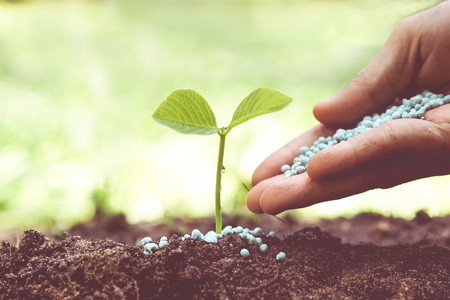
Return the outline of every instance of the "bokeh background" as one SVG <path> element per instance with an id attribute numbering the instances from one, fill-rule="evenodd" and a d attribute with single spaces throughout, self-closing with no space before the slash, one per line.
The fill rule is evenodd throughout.
<path id="1" fill-rule="evenodd" d="M 179 216 L 212 216 L 214 209 L 214 180 L 218 146 L 218 136 L 189 136 L 181 135 L 152 121 L 151 114 L 174 89 L 193 88 L 206 98 L 215 112 L 219 126 L 227 126 L 235 108 L 245 96 L 258 87 L 276 88 L 295 99 L 286 110 L 261 117 L 239 126 L 228 136 L 225 155 L 226 172 L 223 179 L 223 212 L 231 214 L 249 214 L 245 207 L 246 190 L 241 183 L 249 184 L 253 169 L 268 155 L 316 123 L 311 111 L 315 103 L 336 93 L 378 52 L 399 19 L 433 5 L 438 1 L 412 0 L 313 0 L 233 0 L 196 1 L 192 0 L 90 0 L 35 1 L 0 1 L 0 227 L 64 227 L 91 218 L 97 208 L 109 213 L 125 212 L 130 222 L 148 221 Z M 450 213 L 449 176 L 416 181 L 388 190 L 378 190 L 292 212 L 300 218 L 329 217 L 355 214 L 361 211 L 373 211 L 409 218 L 419 209 L 425 208 L 432 216 Z"/>

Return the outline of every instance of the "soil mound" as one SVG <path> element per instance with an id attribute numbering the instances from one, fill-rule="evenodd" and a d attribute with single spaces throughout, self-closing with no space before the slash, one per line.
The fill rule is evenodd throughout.
<path id="1" fill-rule="evenodd" d="M 274 237 L 262 237 L 269 249 L 263 253 L 255 243 L 251 245 L 235 233 L 224 237 L 215 244 L 191 239 L 183 240 L 174 233 L 169 240 L 169 245 L 148 256 L 143 254 L 144 247 L 109 240 L 87 240 L 78 236 L 67 236 L 60 241 L 51 240 L 41 233 L 33 230 L 25 231 L 21 241 L 16 246 L 4 241 L 0 249 L 0 299 L 253 299 L 410 299 L 450 299 L 450 249 L 446 245 L 449 237 L 442 236 L 438 244 L 427 242 L 423 238 L 415 244 L 393 244 L 389 246 L 381 246 L 368 243 L 351 244 L 316 227 L 306 227 L 281 239 Z M 434 220 L 423 216 L 404 223 L 428 225 Z M 249 249 L 250 255 L 246 257 L 239 255 L 242 248 Z M 287 254 L 285 259 L 277 261 L 276 256 L 281 251 Z M 382 226 L 384 236 L 389 237 L 385 228 L 398 228 L 391 223 L 390 227 Z M 389 222 L 389 218 L 380 217 L 385 222 Z M 342 220 L 335 222 L 336 227 Z"/>

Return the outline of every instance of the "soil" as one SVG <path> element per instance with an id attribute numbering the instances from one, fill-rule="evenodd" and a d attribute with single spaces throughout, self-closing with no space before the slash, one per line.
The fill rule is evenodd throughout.
<path id="1" fill-rule="evenodd" d="M 277 237 L 262 237 L 269 250 L 263 254 L 257 245 L 250 245 L 236 234 L 228 235 L 214 244 L 178 237 L 197 228 L 204 233 L 214 228 L 214 221 L 208 218 L 184 221 L 177 219 L 170 225 L 158 224 L 128 224 L 123 215 L 108 217 L 99 214 L 93 221 L 75 226 L 62 235 L 61 239 L 32 230 L 25 231 L 19 242 L 3 241 L 0 250 L 0 299 L 367 299 L 450 299 L 450 216 L 431 218 L 421 210 L 412 221 L 366 213 L 354 217 L 319 221 L 313 224 L 304 223 L 287 216 L 282 221 L 266 216 L 253 219 L 225 216 L 223 224 L 251 228 L 260 227 L 267 233 L 274 229 L 277 233 Z M 164 235 L 169 236 L 169 245 L 148 256 L 143 254 L 143 247 L 135 242 L 148 235 L 155 240 Z M 281 250 L 287 254 L 285 260 L 276 260 L 276 256 Z M 242 257 L 239 251 L 244 248 L 250 251 L 249 257 Z"/>

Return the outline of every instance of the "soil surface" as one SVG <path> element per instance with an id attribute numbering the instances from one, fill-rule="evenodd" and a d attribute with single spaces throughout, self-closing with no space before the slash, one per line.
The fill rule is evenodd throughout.
<path id="1" fill-rule="evenodd" d="M 260 227 L 267 233 L 274 229 L 277 233 L 276 237 L 263 237 L 263 242 L 269 246 L 264 254 L 256 244 L 250 244 L 235 233 L 224 237 L 216 244 L 179 237 L 197 227 L 204 233 L 214 228 L 213 219 L 200 219 L 183 222 L 175 219 L 172 225 L 150 224 L 129 225 L 123 215 L 112 217 L 97 216 L 93 221 L 73 227 L 60 239 L 32 230 L 25 231 L 17 244 L 14 240 L 3 241 L 0 250 L 0 299 L 367 299 L 450 299 L 450 217 L 431 218 L 421 210 L 412 221 L 365 213 L 352 218 L 341 218 L 334 220 L 322 220 L 314 224 L 302 223 L 288 216 L 281 221 L 267 216 L 250 219 L 225 216 L 223 224 L 251 228 Z M 169 237 L 169 245 L 147 256 L 143 254 L 144 247 L 135 243 L 146 235 L 158 240 L 163 234 Z M 250 255 L 246 257 L 239 255 L 242 248 L 249 249 Z M 285 259 L 277 261 L 276 256 L 281 251 L 287 255 Z"/>

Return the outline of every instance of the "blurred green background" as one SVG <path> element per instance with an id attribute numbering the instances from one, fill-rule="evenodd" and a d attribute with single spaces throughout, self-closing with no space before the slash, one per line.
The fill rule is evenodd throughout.
<path id="1" fill-rule="evenodd" d="M 0 225 L 6 227 L 57 226 L 63 228 L 78 221 L 89 219 L 97 207 L 109 213 L 125 212 L 131 222 L 179 216 L 212 216 L 214 208 L 214 181 L 218 136 L 183 136 L 151 120 L 151 114 L 171 91 L 181 88 L 194 88 L 207 99 L 216 114 L 219 127 L 227 125 L 236 106 L 249 93 L 260 86 L 278 89 L 295 99 L 287 109 L 272 115 L 263 116 L 241 126 L 228 136 L 225 157 L 226 172 L 223 181 L 223 209 L 225 213 L 248 213 L 244 204 L 246 191 L 241 183 L 248 183 L 253 170 L 264 158 L 300 133 L 316 123 L 310 111 L 315 103 L 336 93 L 376 54 L 398 21 L 404 17 L 434 4 L 439 1 L 407 0 L 338 1 L 274 0 L 196 1 L 191 0 L 41 1 L 0 1 Z M 425 208 L 434 215 L 450 212 L 448 176 L 417 181 L 389 190 L 373 191 L 346 199 L 318 205 L 295 212 L 304 218 L 349 215 L 368 210 L 409 217 L 419 208 Z"/>

